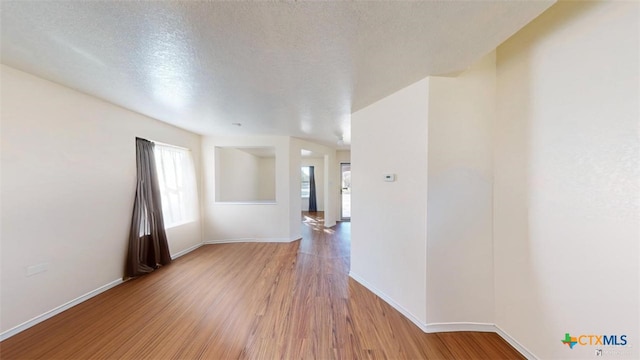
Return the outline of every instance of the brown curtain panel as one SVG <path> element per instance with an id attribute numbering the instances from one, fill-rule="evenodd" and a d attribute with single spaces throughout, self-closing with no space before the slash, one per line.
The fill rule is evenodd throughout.
<path id="1" fill-rule="evenodd" d="M 309 205 L 309 212 L 317 212 L 317 199 L 316 192 L 315 177 L 314 166 L 309 166 L 309 178 L 310 184 Z"/>
<path id="2" fill-rule="evenodd" d="M 161 199 L 156 169 L 154 153 L 154 143 L 144 139 L 136 138 L 137 183 L 129 242 L 126 271 L 127 277 L 134 277 L 148 273 L 162 265 L 170 264 L 171 260 L 163 221 Z"/>

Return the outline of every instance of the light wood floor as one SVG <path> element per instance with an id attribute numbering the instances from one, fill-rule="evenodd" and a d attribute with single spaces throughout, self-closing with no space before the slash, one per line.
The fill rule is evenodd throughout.
<path id="1" fill-rule="evenodd" d="M 304 239 L 291 243 L 241 243 L 204 246 L 149 275 L 125 283 L 0 343 L 0 359 L 347 359 L 523 359 L 516 351 L 495 334 L 463 332 L 457 333 L 425 334 L 395 310 L 349 277 L 350 223 L 341 223 L 332 229 L 324 229 L 321 217 L 316 214 L 305 214 L 303 229 Z"/>

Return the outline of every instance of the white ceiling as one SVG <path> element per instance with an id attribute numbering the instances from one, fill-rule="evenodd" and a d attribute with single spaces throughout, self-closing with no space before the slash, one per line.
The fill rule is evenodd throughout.
<path id="1" fill-rule="evenodd" d="M 87 93 L 135 111 L 198 133 L 223 135 L 248 134 L 290 135 L 334 146 L 342 134 L 348 147 L 350 137 L 350 114 L 405 86 L 430 75 L 450 74 L 464 70 L 549 7 L 553 1 L 312 2 L 88 2 L 37 2 L 1 1 L 1 61 L 5 64 Z"/>

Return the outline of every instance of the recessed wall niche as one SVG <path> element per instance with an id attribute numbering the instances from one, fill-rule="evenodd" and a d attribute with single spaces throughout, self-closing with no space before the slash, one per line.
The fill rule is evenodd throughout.
<path id="1" fill-rule="evenodd" d="M 215 196 L 216 202 L 249 203 L 275 203 L 276 199 L 275 193 L 276 185 L 276 156 L 275 147 L 215 147 Z"/>

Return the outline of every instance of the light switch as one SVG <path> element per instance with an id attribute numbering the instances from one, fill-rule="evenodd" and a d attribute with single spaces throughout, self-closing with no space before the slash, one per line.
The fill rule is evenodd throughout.
<path id="1" fill-rule="evenodd" d="M 385 174 L 384 177 L 384 181 L 389 182 L 394 182 L 396 179 L 396 175 L 394 174 Z"/>

